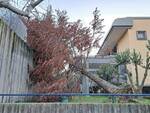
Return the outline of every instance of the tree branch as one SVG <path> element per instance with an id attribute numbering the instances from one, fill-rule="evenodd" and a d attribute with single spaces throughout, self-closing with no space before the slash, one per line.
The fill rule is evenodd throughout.
<path id="1" fill-rule="evenodd" d="M 29 14 L 24 11 L 20 10 L 17 8 L 9 4 L 8 2 L 0 1 L 0 8 L 4 8 L 8 9 L 17 14 L 22 16 L 29 17 L 28 15 Z"/>
<path id="2" fill-rule="evenodd" d="M 136 79 L 136 86 L 139 87 L 139 75 L 138 70 L 138 66 L 139 65 L 135 64 L 134 63 L 135 67 Z"/>
<path id="3" fill-rule="evenodd" d="M 143 87 L 145 82 L 148 75 L 149 65 L 150 60 L 147 56 L 146 63 L 145 70 L 143 79 L 142 80 L 140 87 L 140 89 L 141 91 Z"/>
<path id="4" fill-rule="evenodd" d="M 43 1 L 45 0 L 38 0 L 30 4 L 31 5 L 33 9 L 39 4 Z"/>
<path id="5" fill-rule="evenodd" d="M 34 2 L 31 2 L 27 7 L 25 11 L 29 14 L 35 7 L 43 1 L 45 0 L 38 0 Z"/>
<path id="6" fill-rule="evenodd" d="M 34 2 L 31 2 L 27 7 L 25 11 L 23 11 L 13 6 L 7 2 L 5 1 L 0 1 L 0 7 L 2 8 L 6 8 L 17 14 L 22 16 L 29 17 L 29 12 L 30 14 L 32 10 L 43 1 L 45 0 L 38 0 Z"/>

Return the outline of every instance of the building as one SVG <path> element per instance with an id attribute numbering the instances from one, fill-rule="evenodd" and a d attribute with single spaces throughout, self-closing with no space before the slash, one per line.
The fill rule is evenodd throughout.
<path id="1" fill-rule="evenodd" d="M 32 50 L 28 47 L 26 42 L 27 34 L 27 29 L 26 27 L 18 16 L 12 12 L 8 10 L 4 9 L 1 8 L 0 11 L 0 93 L 3 94 L 15 94 L 28 93 L 29 89 L 29 68 L 33 66 L 32 54 Z M 23 100 L 23 97 L 12 97 L 6 96 L 8 97 L 0 97 L 0 103 L 4 103 L 20 101 Z"/>
<path id="2" fill-rule="evenodd" d="M 91 73 L 96 76 L 98 76 L 97 74 L 98 68 L 99 70 L 100 65 L 105 64 L 110 64 L 114 65 L 116 64 L 115 60 L 115 56 L 113 55 L 110 55 L 106 56 L 99 56 L 91 57 L 87 58 L 85 65 L 87 71 Z M 97 88 L 97 85 L 88 78 L 84 76 L 83 78 L 82 76 L 82 81 L 81 86 L 82 92 L 88 93 L 92 91 L 89 91 L 93 89 L 91 88 Z M 111 81 L 113 82 L 126 82 L 125 74 L 123 73 L 122 72 L 120 67 L 118 68 L 119 76 L 119 81 L 118 81 L 117 76 Z"/>
<path id="3" fill-rule="evenodd" d="M 110 56 L 105 56 L 99 57 L 101 56 L 91 57 L 87 58 L 86 63 L 86 67 L 87 71 L 92 73 L 95 74 L 96 74 L 97 70 L 98 70 L 100 65 L 105 64 L 115 64 L 115 60 L 114 55 L 108 55 Z"/>
<path id="4" fill-rule="evenodd" d="M 143 60 L 145 60 L 148 51 L 146 47 L 147 41 L 148 40 L 150 40 L 150 17 L 127 17 L 125 18 L 119 18 L 114 21 L 111 28 L 98 53 L 98 55 L 103 56 L 108 55 L 112 55 L 116 53 L 124 51 L 127 49 L 129 49 L 131 52 L 134 48 L 136 51 L 136 52 L 140 52 L 142 56 Z M 140 84 L 143 78 L 144 69 L 140 67 L 139 68 L 139 78 Z M 134 67 L 133 65 L 129 65 L 128 68 L 129 71 L 133 73 L 133 82 L 135 82 L 134 76 L 135 77 Z M 148 76 L 145 83 L 145 87 L 150 86 L 150 76 Z M 150 71 L 149 70 L 148 75 L 150 75 Z"/>

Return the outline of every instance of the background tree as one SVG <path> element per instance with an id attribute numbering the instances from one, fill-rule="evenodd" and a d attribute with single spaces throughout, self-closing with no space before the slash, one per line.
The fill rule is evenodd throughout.
<path id="1" fill-rule="evenodd" d="M 117 74 L 117 70 L 114 65 L 110 64 L 103 64 L 102 66 L 101 64 L 97 72 L 97 73 L 99 76 L 100 77 L 107 81 L 112 82 L 113 77 L 114 79 L 115 74 Z"/>
<path id="2" fill-rule="evenodd" d="M 134 50 L 131 52 L 129 52 L 129 50 L 122 52 L 116 55 L 116 61 L 118 64 L 119 65 L 123 64 L 124 66 L 125 64 L 126 73 L 128 77 L 129 81 L 130 84 L 134 93 L 142 93 L 142 90 L 145 82 L 148 75 L 148 71 L 150 68 L 150 55 L 149 57 L 150 47 L 149 49 L 150 45 L 150 41 L 148 41 L 147 47 L 148 51 L 146 57 L 145 63 L 141 62 L 143 61 L 140 53 L 138 53 Z M 135 74 L 136 78 L 135 79 L 135 84 L 133 81 L 133 73 L 132 73 L 127 69 L 127 65 L 130 64 L 134 65 L 135 69 Z M 139 79 L 139 75 L 138 70 L 139 72 L 139 66 L 143 68 L 146 71 L 143 74 L 143 78 L 142 80 L 140 85 Z"/>
<path id="3" fill-rule="evenodd" d="M 130 84 L 133 91 L 135 90 L 132 78 L 132 73 L 129 72 L 127 68 L 127 66 L 130 62 L 130 51 L 128 50 L 126 50 L 122 52 L 116 54 L 115 58 L 117 65 L 116 64 L 117 68 L 119 65 L 124 65 L 125 67 L 125 73 L 126 75 L 124 76 L 127 76 L 129 80 L 129 84 Z"/>
<path id="4" fill-rule="evenodd" d="M 139 78 L 138 69 L 138 65 L 140 65 L 142 63 L 141 54 L 136 52 L 135 50 L 135 48 L 131 54 L 130 53 L 130 58 L 131 62 L 134 66 L 135 67 L 136 79 L 136 85 L 135 83 L 136 87 L 139 87 Z"/>

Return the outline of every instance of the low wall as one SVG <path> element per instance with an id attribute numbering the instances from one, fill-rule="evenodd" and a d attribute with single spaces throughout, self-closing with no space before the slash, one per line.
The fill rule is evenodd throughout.
<path id="1" fill-rule="evenodd" d="M 14 104 L 10 103 L 12 104 L 0 104 L 0 113 L 150 113 L 150 105 L 131 104 L 70 104 L 52 103 L 37 103 L 39 104 L 34 103 L 30 103 L 24 104 L 20 103 Z"/>

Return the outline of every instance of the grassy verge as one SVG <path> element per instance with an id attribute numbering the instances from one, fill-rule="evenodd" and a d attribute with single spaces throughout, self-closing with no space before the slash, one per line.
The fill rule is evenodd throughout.
<path id="1" fill-rule="evenodd" d="M 133 99 L 129 102 L 134 103 L 147 104 L 150 104 L 150 98 L 136 98 L 138 99 Z"/>
<path id="2" fill-rule="evenodd" d="M 106 103 L 111 102 L 111 98 L 103 96 L 102 97 L 98 96 L 83 96 L 85 97 L 80 96 L 76 96 L 71 98 L 70 97 L 69 102 L 73 102 L 77 103 L 75 102 L 84 103 Z"/>
<path id="3" fill-rule="evenodd" d="M 82 96 L 84 97 L 80 96 L 77 96 L 69 98 L 69 102 L 74 103 L 112 103 L 112 101 L 113 101 L 111 97 L 101 96 Z M 146 104 L 150 104 L 150 98 L 132 98 L 128 100 L 130 101 L 123 101 L 119 100 L 122 99 L 118 97 L 116 98 L 115 99 L 115 103 L 135 103 Z"/>

